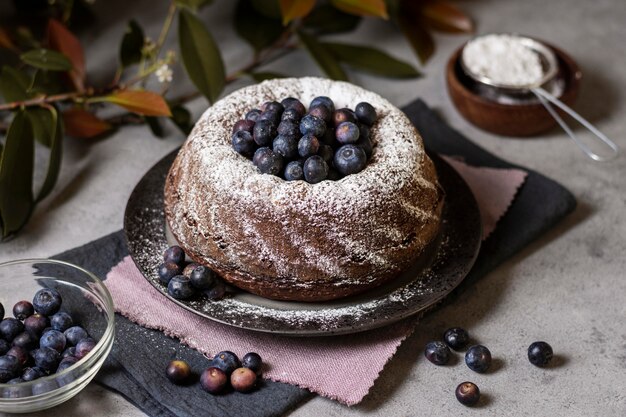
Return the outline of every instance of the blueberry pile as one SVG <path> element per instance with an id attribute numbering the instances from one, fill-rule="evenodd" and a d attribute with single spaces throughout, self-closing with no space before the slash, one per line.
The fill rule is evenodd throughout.
<path id="1" fill-rule="evenodd" d="M 358 173 L 364 169 L 372 153 L 373 145 L 370 138 L 370 129 L 377 119 L 376 111 L 372 105 L 366 102 L 357 103 L 354 111 L 348 108 L 336 109 L 334 103 L 329 97 L 319 96 L 311 101 L 308 112 L 301 101 L 292 97 L 285 98 L 280 103 L 276 101 L 266 102 L 258 109 L 251 109 L 243 119 L 235 123 L 232 132 L 232 145 L 235 151 L 246 157 L 251 159 L 261 173 L 275 175 L 289 181 L 304 180 L 312 184 L 328 179 L 337 180 L 347 175 Z"/>
<path id="2" fill-rule="evenodd" d="M 210 366 L 201 373 L 200 378 L 200 385 L 202 389 L 210 393 L 214 394 L 223 393 L 230 385 L 235 391 L 242 392 L 249 392 L 256 388 L 261 374 L 263 363 L 259 354 L 252 352 L 248 353 L 240 360 L 235 353 L 228 351 L 221 351 L 211 361 Z M 174 383 L 180 385 L 189 383 L 192 375 L 191 369 L 185 361 L 179 360 L 173 360 L 168 365 L 166 369 L 166 375 L 169 380 Z"/>
<path id="3" fill-rule="evenodd" d="M 0 383 L 16 384 L 33 380 L 65 370 L 85 357 L 95 347 L 96 342 L 83 327 L 79 326 L 68 313 L 60 311 L 63 299 L 55 289 L 45 288 L 37 292 L 32 301 L 20 301 L 13 306 L 13 317 L 8 317 L 0 321 Z M 0 317 L 4 317 L 4 307 L 0 303 Z"/>
<path id="4" fill-rule="evenodd" d="M 427 343 L 425 347 L 424 354 L 427 359 L 434 364 L 439 366 L 446 365 L 449 361 L 452 355 L 451 349 L 457 351 L 461 351 L 469 344 L 470 340 L 468 332 L 461 328 L 456 327 L 446 330 L 443 336 L 443 341 L 432 341 Z M 484 373 L 488 371 L 492 363 L 492 357 L 491 353 L 487 347 L 478 344 L 469 347 L 465 354 L 465 363 L 472 370 L 478 373 Z M 553 352 L 551 346 L 545 342 L 533 342 L 528 349 L 528 359 L 534 365 L 540 367 L 546 366 L 551 360 L 553 356 Z M 458 401 L 463 404 L 468 406 L 472 406 L 477 404 L 480 398 L 480 391 L 477 385 L 472 382 L 467 381 L 458 385 L 455 391 L 455 395 Z"/>
<path id="5" fill-rule="evenodd" d="M 223 298 L 226 293 L 226 286 L 223 280 L 220 279 L 215 272 L 208 268 L 193 262 L 189 263 L 185 261 L 185 252 L 178 246 L 171 246 L 163 253 L 163 262 L 157 268 L 157 272 L 160 282 L 167 286 L 168 294 L 175 299 L 186 300 L 198 295 L 200 293 L 204 294 L 209 300 L 218 300 Z"/>

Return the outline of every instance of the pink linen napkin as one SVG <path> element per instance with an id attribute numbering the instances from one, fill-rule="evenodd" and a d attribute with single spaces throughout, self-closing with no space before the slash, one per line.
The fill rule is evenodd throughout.
<path id="1" fill-rule="evenodd" d="M 213 355 L 222 350 L 230 350 L 239 355 L 252 351 L 258 352 L 269 366 L 263 377 L 273 380 L 297 385 L 349 405 L 357 404 L 367 394 L 385 365 L 395 353 L 401 342 L 413 332 L 418 318 L 410 318 L 386 327 L 352 335 L 305 338 L 288 337 L 239 329 L 208 320 L 181 308 L 166 298 L 145 279 L 128 255 L 108 273 L 105 283 L 112 295 L 117 312 L 134 322 L 148 328 L 156 329 L 207 355 Z M 473 167 L 455 159 L 445 158 L 465 179 L 478 201 L 483 222 L 485 238 L 493 231 L 498 220 L 505 212 L 525 179 L 526 173 L 520 170 Z"/>

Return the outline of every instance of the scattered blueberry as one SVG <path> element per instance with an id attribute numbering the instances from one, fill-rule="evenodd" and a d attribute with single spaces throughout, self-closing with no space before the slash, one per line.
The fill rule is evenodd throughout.
<path id="1" fill-rule="evenodd" d="M 79 326 L 73 326 L 68 329 L 63 333 L 66 339 L 67 345 L 72 346 L 76 346 L 80 341 L 89 337 L 89 336 L 85 329 Z"/>
<path id="2" fill-rule="evenodd" d="M 77 363 L 80 359 L 76 357 L 72 356 L 69 356 L 62 359 L 57 368 L 56 372 L 59 373 Z"/>
<path id="3" fill-rule="evenodd" d="M 34 314 L 34 307 L 30 302 L 23 300 L 15 304 L 13 308 L 13 314 L 15 318 L 22 321 L 33 314 Z"/>
<path id="4" fill-rule="evenodd" d="M 191 298 L 195 293 L 194 289 L 191 286 L 190 278 L 183 275 L 178 275 L 173 277 L 168 284 L 167 290 L 169 295 L 176 299 L 180 299 L 183 300 Z"/>
<path id="5" fill-rule="evenodd" d="M 228 351 L 222 351 L 215 355 L 211 363 L 211 366 L 222 370 L 225 374 L 230 375 L 233 371 L 241 366 L 240 360 L 235 353 Z"/>
<path id="6" fill-rule="evenodd" d="M 538 341 L 531 344 L 528 349 L 528 358 L 531 364 L 540 367 L 546 366 L 552 359 L 553 355 L 553 350 L 551 346 L 547 343 L 542 341 Z"/>
<path id="7" fill-rule="evenodd" d="M 19 347 L 29 350 L 34 349 L 37 345 L 37 339 L 32 335 L 25 331 L 17 335 L 13 340 L 11 345 Z"/>
<path id="8" fill-rule="evenodd" d="M 491 364 L 492 359 L 490 351 L 486 347 L 482 345 L 474 345 L 468 349 L 465 355 L 465 362 L 469 368 L 476 372 L 482 373 L 486 372 Z"/>
<path id="9" fill-rule="evenodd" d="M 443 338 L 446 344 L 451 348 L 455 350 L 460 350 L 465 348 L 469 342 L 469 335 L 467 331 L 459 327 L 449 328 L 449 329 L 444 332 Z"/>
<path id="10" fill-rule="evenodd" d="M 255 122 L 258 118 L 262 111 L 259 109 L 252 109 L 245 115 L 245 119 L 248 120 Z"/>
<path id="11" fill-rule="evenodd" d="M 448 363 L 451 354 L 450 350 L 446 344 L 442 342 L 438 341 L 432 341 L 427 343 L 425 349 L 425 357 L 431 362 L 436 365 L 444 365 Z"/>
<path id="12" fill-rule="evenodd" d="M 18 335 L 24 331 L 24 327 L 23 323 L 18 320 L 14 318 L 4 318 L 0 323 L 0 336 L 4 338 L 5 340 L 10 342 Z"/>
<path id="13" fill-rule="evenodd" d="M 59 352 L 59 353 L 64 351 L 67 342 L 64 333 L 57 330 L 47 330 L 42 336 L 40 340 L 40 345 L 42 348 L 45 347 L 51 348 Z"/>
<path id="14" fill-rule="evenodd" d="M 294 136 L 290 135 L 284 135 L 280 134 L 274 139 L 272 148 L 274 152 L 282 156 L 283 158 L 290 159 L 297 157 L 298 153 L 298 140 Z"/>
<path id="15" fill-rule="evenodd" d="M 13 346 L 8 352 L 7 350 L 6 356 L 10 356 L 15 357 L 18 361 L 20 365 L 25 366 L 30 360 L 31 359 L 28 350 L 22 347 L 18 346 Z"/>
<path id="16" fill-rule="evenodd" d="M 258 353 L 250 352 L 243 356 L 241 362 L 243 367 L 248 368 L 252 370 L 256 373 L 260 372 L 262 368 L 262 361 L 261 357 Z"/>
<path id="17" fill-rule="evenodd" d="M 316 136 L 322 136 L 326 129 L 326 125 L 324 120 L 309 114 L 307 114 L 301 119 L 300 124 L 300 132 L 304 135 L 310 134 Z"/>
<path id="18" fill-rule="evenodd" d="M 46 376 L 46 371 L 43 369 L 39 367 L 31 367 L 24 369 L 24 370 L 22 374 L 22 379 L 25 381 L 32 381 L 40 378 Z"/>
<path id="19" fill-rule="evenodd" d="M 237 132 L 233 134 L 231 141 L 234 150 L 238 153 L 244 156 L 248 157 L 252 156 L 256 148 L 256 144 L 251 133 L 247 131 L 241 131 Z"/>
<path id="20" fill-rule="evenodd" d="M 193 271 L 190 276 L 190 283 L 192 287 L 196 289 L 201 291 L 210 289 L 215 283 L 216 277 L 214 272 L 210 269 L 204 266 L 197 266 Z"/>
<path id="21" fill-rule="evenodd" d="M 347 122 L 356 123 L 357 119 L 355 113 L 351 110 L 347 108 L 342 108 L 334 112 L 333 117 L 334 125 L 337 126 L 343 122 Z"/>
<path id="22" fill-rule="evenodd" d="M 365 168 L 367 161 L 367 157 L 364 150 L 356 145 L 348 144 L 340 147 L 336 152 L 334 158 L 334 166 L 341 174 L 346 175 L 357 173 Z"/>
<path id="23" fill-rule="evenodd" d="M 49 319 L 45 316 L 44 316 L 37 313 L 25 319 L 24 324 L 25 330 L 30 333 L 34 336 L 38 338 L 42 335 L 44 330 L 49 326 Z"/>
<path id="24" fill-rule="evenodd" d="M 180 265 L 172 262 L 165 262 L 160 264 L 157 270 L 158 275 L 160 280 L 163 284 L 167 285 L 173 277 L 182 273 L 182 269 Z"/>
<path id="25" fill-rule="evenodd" d="M 300 119 L 306 112 L 305 106 L 301 101 L 296 98 L 289 97 L 282 100 L 281 103 L 284 107 L 284 111 L 283 114 L 289 110 L 295 111 L 299 116 Z"/>
<path id="26" fill-rule="evenodd" d="M 1 338 L 0 339 L 0 356 L 5 355 L 7 351 L 11 348 L 11 344 L 5 340 Z"/>
<path id="27" fill-rule="evenodd" d="M 304 176 L 306 181 L 313 184 L 323 181 L 327 178 L 329 169 L 327 164 L 322 157 L 318 155 L 315 155 L 308 158 L 305 162 L 303 168 Z"/>
<path id="28" fill-rule="evenodd" d="M 309 114 L 316 117 L 323 119 L 327 126 L 333 119 L 333 112 L 326 106 L 321 104 L 317 104 L 319 105 L 314 106 L 309 109 Z"/>
<path id="29" fill-rule="evenodd" d="M 286 121 L 288 121 L 294 123 L 299 124 L 300 121 L 305 112 L 301 113 L 295 108 L 286 108 L 281 117 L 281 122 Z"/>
<path id="30" fill-rule="evenodd" d="M 41 368 L 48 372 L 52 372 L 56 370 L 59 364 L 61 359 L 61 355 L 57 350 L 47 347 L 43 347 L 34 351 L 33 355 L 36 366 Z"/>
<path id="31" fill-rule="evenodd" d="M 256 385 L 257 380 L 257 376 L 255 372 L 251 369 L 245 367 L 241 367 L 234 370 L 230 377 L 230 381 L 231 385 L 236 391 L 241 392 L 248 392 L 254 389 Z"/>
<path id="32" fill-rule="evenodd" d="M 277 131 L 278 135 L 283 135 L 295 138 L 300 136 L 299 125 L 297 122 L 288 121 L 288 120 L 286 121 L 281 121 L 278 126 Z"/>
<path id="33" fill-rule="evenodd" d="M 226 294 L 226 287 L 224 281 L 220 279 L 216 279 L 216 283 L 210 290 L 206 290 L 202 293 L 210 300 L 214 301 L 216 300 L 220 300 L 224 298 Z"/>
<path id="34" fill-rule="evenodd" d="M 355 143 L 358 141 L 360 134 L 359 128 L 356 124 L 349 122 L 344 122 L 336 127 L 335 134 L 337 141 L 343 144 L 348 144 Z"/>
<path id="35" fill-rule="evenodd" d="M 285 168 L 284 175 L 285 180 L 290 181 L 300 180 L 304 179 L 303 164 L 299 161 L 290 161 Z"/>
<path id="36" fill-rule="evenodd" d="M 325 106 L 332 112 L 336 111 L 335 110 L 334 102 L 329 97 L 325 96 L 319 96 L 314 98 L 311 102 L 309 106 L 309 108 L 311 108 L 315 107 L 320 104 Z"/>
<path id="37" fill-rule="evenodd" d="M 311 156 L 316 155 L 319 149 L 320 143 L 316 136 L 310 134 L 306 134 L 299 139 L 297 147 L 298 153 L 302 158 L 307 158 Z"/>
<path id="38" fill-rule="evenodd" d="M 191 369 L 188 364 L 188 363 L 182 360 L 172 360 L 168 365 L 166 369 L 166 376 L 172 383 L 177 384 L 183 384 L 189 381 L 191 374 Z"/>
<path id="39" fill-rule="evenodd" d="M 255 122 L 250 120 L 240 120 L 234 124 L 232 131 L 233 137 L 238 132 L 247 132 L 251 134 L 253 129 L 255 125 Z"/>
<path id="40" fill-rule="evenodd" d="M 255 125 L 253 131 L 253 138 L 257 145 L 262 146 L 267 146 L 271 144 L 274 137 L 276 136 L 277 132 L 276 126 L 274 122 L 270 120 L 258 120 Z"/>
<path id="41" fill-rule="evenodd" d="M 355 108 L 355 113 L 359 121 L 369 126 L 373 125 L 377 118 L 375 109 L 372 105 L 366 102 L 360 102 Z"/>
<path id="42" fill-rule="evenodd" d="M 229 379 L 225 372 L 218 368 L 214 367 L 210 367 L 201 374 L 200 379 L 200 384 L 202 389 L 210 393 L 215 394 L 219 393 L 223 391 L 227 385 Z"/>
<path id="43" fill-rule="evenodd" d="M 170 262 L 179 265 L 183 265 L 185 258 L 185 254 L 183 250 L 180 246 L 174 245 L 165 250 L 164 253 L 163 259 L 165 263 Z"/>
<path id="44" fill-rule="evenodd" d="M 476 384 L 467 381 L 458 385 L 455 391 L 455 395 L 458 401 L 462 404 L 468 406 L 472 406 L 478 403 L 480 396 L 480 391 Z"/>
<path id="45" fill-rule="evenodd" d="M 50 326 L 55 330 L 63 332 L 69 328 L 73 326 L 73 319 L 68 313 L 64 312 L 60 312 L 53 315 L 50 319 Z"/>

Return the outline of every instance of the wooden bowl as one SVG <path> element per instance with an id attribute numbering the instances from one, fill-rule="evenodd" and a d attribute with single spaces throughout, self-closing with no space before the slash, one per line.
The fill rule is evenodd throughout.
<path id="1" fill-rule="evenodd" d="M 478 94 L 469 88 L 475 82 L 464 73 L 459 64 L 462 46 L 449 59 L 446 69 L 446 80 L 448 91 L 453 102 L 457 109 L 468 121 L 484 130 L 497 134 L 507 136 L 533 136 L 553 128 L 557 123 L 540 102 L 535 102 L 524 104 L 507 104 L 494 101 Z M 571 57 L 561 50 L 544 42 L 550 48 L 555 52 L 559 65 L 559 74 L 556 76 L 564 81 L 564 89 L 559 99 L 571 107 L 575 101 L 579 91 L 582 75 L 577 64 Z"/>

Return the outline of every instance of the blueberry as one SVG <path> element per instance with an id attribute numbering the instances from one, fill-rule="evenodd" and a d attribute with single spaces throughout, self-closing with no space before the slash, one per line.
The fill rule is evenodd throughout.
<path id="1" fill-rule="evenodd" d="M 63 352 L 61 356 L 64 358 L 77 355 L 76 354 L 76 348 L 75 346 L 71 346 L 71 347 L 66 348 Z"/>
<path id="2" fill-rule="evenodd" d="M 34 336 L 38 338 L 42 335 L 44 330 L 49 326 L 49 319 L 45 316 L 36 313 L 25 320 L 24 323 L 25 330 Z"/>
<path id="3" fill-rule="evenodd" d="M 339 145 L 335 137 L 335 130 L 331 128 L 328 128 L 325 132 L 323 136 L 317 139 L 319 139 L 321 143 L 328 145 L 334 148 L 338 146 Z"/>
<path id="4" fill-rule="evenodd" d="M 45 288 L 38 291 L 35 295 L 32 303 L 36 312 L 46 316 L 50 316 L 58 312 L 60 308 L 62 303 L 62 299 L 60 294 L 56 290 L 49 288 Z"/>
<path id="5" fill-rule="evenodd" d="M 466 347 L 469 342 L 469 335 L 467 331 L 463 329 L 458 327 L 447 329 L 443 335 L 443 339 L 447 345 L 451 348 L 455 350 L 460 350 Z"/>
<path id="6" fill-rule="evenodd" d="M 80 359 L 76 357 L 70 356 L 69 356 L 62 359 L 57 368 L 56 373 L 59 373 L 79 362 Z"/>
<path id="7" fill-rule="evenodd" d="M 163 284 L 167 285 L 173 277 L 182 273 L 182 269 L 180 265 L 172 262 L 167 262 L 160 264 L 157 270 L 158 275 L 160 280 Z"/>
<path id="8" fill-rule="evenodd" d="M 73 326 L 73 319 L 68 313 L 64 312 L 60 312 L 53 315 L 50 319 L 50 324 L 53 329 L 63 332 L 69 328 Z"/>
<path id="9" fill-rule="evenodd" d="M 291 161 L 286 165 L 284 172 L 284 179 L 288 181 L 302 180 L 304 177 L 303 168 L 303 164 L 298 161 Z"/>
<path id="10" fill-rule="evenodd" d="M 238 131 L 232 135 L 231 142 L 233 149 L 238 153 L 244 156 L 248 157 L 252 156 L 256 148 L 256 144 L 254 140 L 253 136 L 250 132 L 244 131 Z"/>
<path id="11" fill-rule="evenodd" d="M 274 152 L 289 160 L 294 158 L 298 156 L 298 140 L 294 136 L 281 134 L 274 139 L 273 143 L 272 148 Z"/>
<path id="12" fill-rule="evenodd" d="M 311 102 L 308 108 L 312 108 L 320 104 L 325 106 L 332 112 L 336 111 L 335 110 L 334 102 L 329 97 L 323 96 L 319 96 L 314 98 Z"/>
<path id="13" fill-rule="evenodd" d="M 59 386 L 58 381 L 54 380 L 45 380 L 39 381 L 33 384 L 32 389 L 32 395 L 38 395 L 50 392 L 56 390 Z"/>
<path id="14" fill-rule="evenodd" d="M 254 155 L 253 161 L 261 173 L 266 174 L 277 175 L 281 172 L 283 165 L 283 159 L 281 155 L 277 153 L 266 147 L 262 147 L 257 150 Z"/>
<path id="15" fill-rule="evenodd" d="M 356 141 L 355 145 L 361 148 L 365 153 L 367 158 L 370 158 L 372 154 L 373 150 L 373 146 L 371 141 L 368 137 L 364 136 L 361 136 L 357 142 Z"/>
<path id="16" fill-rule="evenodd" d="M 43 347 L 34 351 L 34 355 L 33 355 L 36 366 L 40 367 L 46 371 L 51 372 L 55 371 L 60 363 L 61 357 L 60 353 L 56 350 L 48 347 Z"/>
<path id="17" fill-rule="evenodd" d="M 178 265 L 182 265 L 185 260 L 185 252 L 180 246 L 174 245 L 165 250 L 164 253 L 163 259 L 165 263 L 170 262 Z"/>
<path id="18" fill-rule="evenodd" d="M 343 122 L 336 128 L 335 132 L 335 136 L 338 142 L 344 144 L 348 144 L 357 142 L 359 138 L 360 134 L 359 128 L 356 124 L 349 122 Z"/>
<path id="19" fill-rule="evenodd" d="M 210 290 L 205 290 L 203 293 L 208 299 L 213 301 L 223 299 L 226 294 L 226 287 L 224 281 L 220 279 L 216 279 L 215 284 Z"/>
<path id="20" fill-rule="evenodd" d="M 39 367 L 31 367 L 24 369 L 24 370 L 22 374 L 22 379 L 25 381 L 32 381 L 43 377 L 46 376 L 46 371 L 43 369 Z"/>
<path id="21" fill-rule="evenodd" d="M 425 349 L 425 357 L 431 362 L 436 365 L 444 365 L 448 363 L 451 354 L 450 350 L 446 344 L 442 342 L 438 341 L 432 341 L 427 343 Z"/>
<path id="22" fill-rule="evenodd" d="M 283 113 L 281 117 L 281 122 L 286 121 L 288 121 L 294 123 L 299 124 L 300 121 L 304 112 L 301 114 L 297 109 L 293 108 L 287 108 Z"/>
<path id="23" fill-rule="evenodd" d="M 12 345 L 15 346 L 21 347 L 27 350 L 34 349 L 37 345 L 37 339 L 32 335 L 25 331 L 15 337 L 12 342 Z"/>
<path id="24" fill-rule="evenodd" d="M 336 181 L 342 178 L 343 178 L 342 174 L 333 167 L 329 167 L 329 170 L 327 178 L 329 180 Z"/>
<path id="25" fill-rule="evenodd" d="M 238 120 L 234 125 L 232 131 L 233 136 L 238 132 L 242 131 L 247 132 L 251 134 L 254 126 L 256 122 L 249 120 Z"/>
<path id="26" fill-rule="evenodd" d="M 531 344 L 528 349 L 528 358 L 531 364 L 540 367 L 546 366 L 552 359 L 553 355 L 553 350 L 551 346 L 547 343 L 542 341 L 538 341 Z"/>
<path id="27" fill-rule="evenodd" d="M 1 302 L 0 305 L 0 320 L 4 318 L 5 311 L 4 307 Z"/>
<path id="28" fill-rule="evenodd" d="M 486 372 L 491 364 L 492 359 L 490 351 L 486 347 L 482 345 L 474 345 L 468 349 L 465 355 L 465 362 L 469 368 L 476 372 L 482 373 Z"/>
<path id="29" fill-rule="evenodd" d="M 24 331 L 24 327 L 23 323 L 18 320 L 14 318 L 4 318 L 0 323 L 0 336 L 6 340 L 10 342 L 18 335 Z"/>
<path id="30" fill-rule="evenodd" d="M 326 126 L 325 121 L 313 115 L 307 114 L 301 119 L 299 127 L 300 127 L 300 132 L 304 135 L 310 134 L 316 136 L 322 136 L 326 130 Z"/>
<path id="31" fill-rule="evenodd" d="M 357 118 L 354 112 L 350 109 L 346 108 L 342 108 L 334 112 L 333 116 L 333 120 L 335 127 L 344 122 L 348 122 L 355 123 L 357 122 Z"/>
<path id="32" fill-rule="evenodd" d="M 73 326 L 68 329 L 63 333 L 66 339 L 67 345 L 71 346 L 75 346 L 82 340 L 89 337 L 89 336 L 85 329 L 79 326 Z"/>
<path id="33" fill-rule="evenodd" d="M 0 356 L 5 355 L 7 351 L 11 348 L 11 344 L 5 340 L 1 338 L 0 339 Z"/>
<path id="34" fill-rule="evenodd" d="M 170 280 L 167 290 L 169 295 L 176 299 L 184 300 L 192 297 L 195 293 L 195 292 L 191 285 L 190 278 L 183 275 L 177 275 Z"/>
<path id="35" fill-rule="evenodd" d="M 309 157 L 317 154 L 320 145 L 319 141 L 316 136 L 310 134 L 306 134 L 302 136 L 298 142 L 297 150 L 299 155 L 304 158 L 308 158 Z"/>
<path id="36" fill-rule="evenodd" d="M 59 352 L 63 352 L 66 346 L 67 341 L 65 335 L 61 332 L 57 330 L 47 330 L 42 336 L 40 340 L 40 345 L 42 348 L 45 347 L 51 348 Z"/>
<path id="37" fill-rule="evenodd" d="M 177 384 L 183 384 L 190 380 L 191 374 L 191 369 L 187 362 L 180 360 L 172 360 L 166 368 L 166 376 L 172 383 Z"/>
<path id="38" fill-rule="evenodd" d="M 189 277 L 191 276 L 191 274 L 196 267 L 200 266 L 200 264 L 194 262 L 190 262 L 192 263 L 187 264 L 184 269 L 183 268 L 182 274 Z"/>
<path id="39" fill-rule="evenodd" d="M 471 406 L 476 405 L 480 398 L 480 391 L 476 384 L 467 381 L 458 385 L 455 391 L 455 395 L 458 401 L 462 404 L 467 406 Z"/>
<path id="40" fill-rule="evenodd" d="M 242 361 L 242 366 L 248 368 L 252 370 L 256 373 L 260 372 L 262 368 L 262 360 L 259 354 L 254 352 L 250 352 L 243 356 Z"/>
<path id="41" fill-rule="evenodd" d="M 16 377 L 18 378 L 14 378 L 7 382 L 7 384 L 20 384 L 26 381 L 21 377 Z"/>
<path id="42" fill-rule="evenodd" d="M 7 350 L 6 356 L 10 356 L 15 357 L 20 365 L 24 366 L 29 362 L 31 358 L 29 352 L 26 348 L 18 346 L 13 346 L 8 352 Z"/>
<path id="43" fill-rule="evenodd" d="M 310 157 L 305 161 L 303 169 L 305 180 L 309 183 L 313 184 L 318 183 L 322 181 L 327 178 L 329 169 L 327 164 L 322 157 L 318 155 L 315 155 Z"/>
<path id="44" fill-rule="evenodd" d="M 246 113 L 245 118 L 246 120 L 250 120 L 251 121 L 256 122 L 259 116 L 262 112 L 260 109 L 253 109 Z"/>
<path id="45" fill-rule="evenodd" d="M 34 307 L 30 302 L 23 300 L 15 304 L 13 308 L 13 314 L 15 318 L 22 321 L 33 314 L 34 314 Z"/>
<path id="46" fill-rule="evenodd" d="M 215 281 L 215 273 L 210 269 L 204 266 L 199 266 L 190 274 L 190 283 L 192 287 L 198 290 L 205 290 L 210 289 L 214 285 Z"/>
<path id="47" fill-rule="evenodd" d="M 369 126 L 373 125 L 375 122 L 377 117 L 375 108 L 370 104 L 366 102 L 362 102 L 357 105 L 355 109 L 355 113 L 359 121 Z"/>
<path id="48" fill-rule="evenodd" d="M 202 389 L 210 393 L 214 394 L 222 392 L 227 385 L 229 379 L 225 372 L 218 368 L 214 367 L 210 367 L 203 372 L 200 377 L 200 384 Z"/>
<path id="49" fill-rule="evenodd" d="M 229 376 L 236 368 L 242 367 L 240 361 L 236 354 L 230 351 L 222 351 L 215 355 L 211 363 L 211 366 L 220 369 Z"/>
<path id="50" fill-rule="evenodd" d="M 310 108 L 308 114 L 312 115 L 321 119 L 327 124 L 328 126 L 333 119 L 333 113 L 328 107 L 324 105 L 319 104 Z"/>
<path id="51" fill-rule="evenodd" d="M 327 164 L 328 166 L 332 163 L 334 155 L 334 151 L 331 146 L 324 144 L 319 146 L 318 155 L 322 157 Z"/>
<path id="52" fill-rule="evenodd" d="M 94 349 L 97 343 L 94 339 L 89 337 L 84 339 L 83 339 L 76 345 L 75 350 L 75 357 L 81 359 Z"/>
<path id="53" fill-rule="evenodd" d="M 284 107 L 283 118 L 285 113 L 290 110 L 295 112 L 299 115 L 298 119 L 302 117 L 306 113 L 306 109 L 304 105 L 301 101 L 296 98 L 289 97 L 282 100 L 281 103 Z"/>
<path id="54" fill-rule="evenodd" d="M 283 112 L 285 108 L 282 104 L 276 101 L 269 101 L 262 104 L 261 109 L 264 113 L 269 111 L 279 113 L 279 114 Z"/>
<path id="55" fill-rule="evenodd" d="M 0 383 L 5 383 L 12 379 L 17 377 L 21 371 L 21 367 L 18 361 L 15 357 L 11 356 L 2 356 L 0 359 Z"/>
<path id="56" fill-rule="evenodd" d="M 297 122 L 287 121 L 281 121 L 278 126 L 277 131 L 278 135 L 284 135 L 295 138 L 300 136 L 299 125 Z"/>
<path id="57" fill-rule="evenodd" d="M 253 131 L 253 138 L 257 145 L 262 146 L 267 146 L 271 144 L 273 139 L 277 134 L 276 124 L 271 120 L 258 120 L 255 125 Z"/>
<path id="58" fill-rule="evenodd" d="M 255 372 L 251 369 L 245 367 L 241 367 L 234 370 L 230 377 L 230 381 L 231 385 L 236 391 L 241 392 L 248 392 L 254 389 L 256 385 L 257 380 L 257 376 Z"/>
<path id="59" fill-rule="evenodd" d="M 346 175 L 357 173 L 364 169 L 367 163 L 367 157 L 364 150 L 357 146 L 350 144 L 341 146 L 335 153 L 334 160 L 334 166 L 341 174 Z"/>

